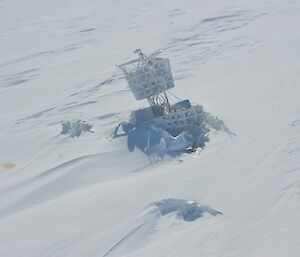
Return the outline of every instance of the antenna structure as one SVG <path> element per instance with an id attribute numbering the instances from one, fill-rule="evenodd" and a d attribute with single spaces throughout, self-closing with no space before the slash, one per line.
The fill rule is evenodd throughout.
<path id="1" fill-rule="evenodd" d="M 155 106 L 163 106 L 166 112 L 167 113 L 173 112 L 172 111 L 166 91 L 169 89 L 174 87 L 174 82 L 169 60 L 164 58 L 150 57 L 146 56 L 139 48 L 133 52 L 139 55 L 139 58 L 125 63 L 118 66 L 123 72 L 128 83 L 130 89 L 137 100 L 147 99 L 150 106 L 154 109 Z"/>

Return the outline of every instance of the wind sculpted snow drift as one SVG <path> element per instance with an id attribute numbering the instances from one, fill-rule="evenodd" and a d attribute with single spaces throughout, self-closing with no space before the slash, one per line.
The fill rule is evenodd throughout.
<path id="1" fill-rule="evenodd" d="M 148 208 L 149 209 L 146 214 L 143 215 L 141 223 L 127 234 L 103 255 L 103 257 L 109 256 L 117 253 L 120 254 L 126 254 L 127 250 L 133 251 L 132 247 L 138 245 L 141 247 L 141 244 L 145 244 L 148 237 L 152 235 L 150 234 L 155 232 L 155 228 L 158 224 L 160 218 L 167 215 L 170 220 L 172 214 L 174 214 L 178 220 L 179 219 L 189 222 L 195 221 L 197 219 L 202 217 L 206 214 L 211 217 L 222 214 L 222 213 L 213 209 L 208 206 L 202 206 L 192 201 L 186 201 L 182 199 L 164 199 L 157 202 L 152 203 Z"/>

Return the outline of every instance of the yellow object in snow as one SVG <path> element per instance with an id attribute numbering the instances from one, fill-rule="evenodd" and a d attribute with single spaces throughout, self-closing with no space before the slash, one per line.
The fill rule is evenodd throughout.
<path id="1" fill-rule="evenodd" d="M 10 170 L 14 168 L 15 168 L 16 164 L 10 163 L 5 163 L 1 165 L 5 168 L 4 169 Z"/>

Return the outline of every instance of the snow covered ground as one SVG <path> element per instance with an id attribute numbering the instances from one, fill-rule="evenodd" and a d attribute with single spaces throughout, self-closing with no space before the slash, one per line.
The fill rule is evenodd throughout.
<path id="1" fill-rule="evenodd" d="M 144 0 L 43 0 L 0 0 L 0 218 L 0 257 L 102 257 L 106 256 L 217 257 L 289 257 L 300 256 L 300 62 L 300 2 L 296 0 L 201 0 L 176 1 Z M 125 138 L 112 139 L 112 132 L 119 122 L 127 119 L 130 112 L 148 104 L 135 101 L 116 65 L 132 58 L 136 47 L 170 59 L 175 79 L 174 95 L 184 98 L 189 98 L 220 118 L 237 136 L 231 137 L 223 133 L 212 133 L 207 147 L 196 158 L 188 154 L 155 162 L 140 151 L 128 152 Z M 76 139 L 60 133 L 62 120 L 81 119 L 93 124 L 93 133 L 86 132 Z"/>

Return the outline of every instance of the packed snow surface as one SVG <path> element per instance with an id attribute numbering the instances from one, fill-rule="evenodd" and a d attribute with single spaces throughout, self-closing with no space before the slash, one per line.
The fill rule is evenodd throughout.
<path id="1" fill-rule="evenodd" d="M 300 256 L 300 60 L 300 2 L 296 0 L 205 0 L 201 1 L 119 0 L 43 0 L 0 0 L 0 203 L 0 257 L 112 257 L 116 256 L 211 257 L 265 257 Z M 129 152 L 125 136 L 113 139 L 114 128 L 128 117 L 131 111 L 148 106 L 146 101 L 136 101 L 116 65 L 132 59 L 132 51 L 138 48 L 170 60 L 176 84 L 171 93 L 183 99 L 190 99 L 221 119 L 236 136 L 232 137 L 225 133 L 213 132 L 209 134 L 209 141 L 201 152 L 157 159 L 150 158 L 137 147 Z M 61 134 L 62 121 L 83 120 L 92 125 L 93 133 L 81 133 L 79 138 Z"/>

